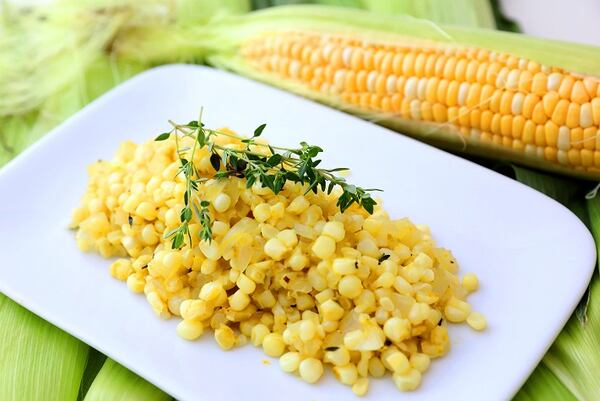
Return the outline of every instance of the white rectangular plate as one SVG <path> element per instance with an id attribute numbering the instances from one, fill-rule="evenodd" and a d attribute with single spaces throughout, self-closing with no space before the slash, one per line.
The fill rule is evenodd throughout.
<path id="1" fill-rule="evenodd" d="M 353 183 L 385 189 L 381 198 L 393 218 L 408 216 L 416 223 L 429 223 L 437 243 L 454 251 L 463 272 L 474 272 L 480 277 L 481 289 L 469 301 L 488 317 L 489 329 L 479 334 L 464 326 L 451 328 L 451 353 L 433 363 L 418 392 L 400 394 L 389 377 L 372 381 L 367 400 L 430 400 L 491 401 L 509 399 L 532 371 L 577 304 L 592 274 L 596 252 L 590 233 L 572 213 L 554 201 L 514 181 L 469 162 L 357 118 L 237 76 L 207 68 L 175 65 L 154 69 L 127 82 L 84 109 L 0 171 L 0 240 L 3 262 L 0 266 L 0 292 L 103 352 L 181 400 L 276 400 L 297 401 L 356 400 L 349 388 L 336 382 L 330 373 L 316 385 L 309 385 L 279 369 L 276 361 L 266 366 L 264 354 L 250 345 L 230 352 L 221 351 L 208 333 L 199 342 L 186 342 L 175 335 L 176 318 L 165 322 L 154 315 L 143 296 L 132 294 L 123 283 L 108 276 L 108 261 L 92 254 L 82 254 L 76 247 L 73 232 L 67 230 L 71 209 L 77 205 L 87 183 L 86 167 L 95 160 L 111 158 L 122 140 L 147 141 L 168 128 L 167 119 L 184 122 L 195 118 L 204 105 L 204 120 L 210 128 L 227 126 L 246 135 L 263 122 L 269 123 L 263 135 L 275 144 L 294 145 L 303 140 L 325 148 L 324 165 L 351 167 Z"/>

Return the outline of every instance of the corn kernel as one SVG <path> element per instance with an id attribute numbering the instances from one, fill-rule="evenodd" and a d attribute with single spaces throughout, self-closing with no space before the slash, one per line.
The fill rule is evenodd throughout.
<path id="1" fill-rule="evenodd" d="M 371 358 L 369 361 L 369 374 L 375 378 L 379 378 L 384 376 L 386 372 L 386 369 L 384 365 L 379 358 L 375 357 L 377 358 Z"/>
<path id="2" fill-rule="evenodd" d="M 254 207 L 253 211 L 253 215 L 255 219 L 259 222 L 264 222 L 270 218 L 271 216 L 271 207 L 269 204 L 265 203 L 261 203 Z"/>
<path id="3" fill-rule="evenodd" d="M 220 347 L 224 350 L 228 350 L 234 347 L 236 341 L 235 334 L 231 328 L 223 324 L 218 328 L 215 331 L 214 335 L 215 339 Z"/>
<path id="4" fill-rule="evenodd" d="M 384 332 L 387 337 L 393 342 L 398 343 L 408 338 L 410 334 L 411 325 L 409 320 L 396 317 L 392 317 L 386 321 L 383 327 Z"/>
<path id="5" fill-rule="evenodd" d="M 153 203 L 149 202 L 141 202 L 137 207 L 135 211 L 135 214 L 145 219 L 146 220 L 150 221 L 155 219 L 157 215 L 157 209 L 155 205 Z"/>
<path id="6" fill-rule="evenodd" d="M 466 321 L 473 329 L 480 331 L 485 329 L 487 325 L 487 321 L 483 315 L 477 312 L 474 312 L 470 313 Z"/>
<path id="7" fill-rule="evenodd" d="M 287 229 L 279 232 L 276 237 L 278 239 L 289 249 L 290 249 L 297 245 L 298 241 L 298 238 L 294 229 Z"/>
<path id="8" fill-rule="evenodd" d="M 473 273 L 469 273 L 464 276 L 463 277 L 462 281 L 462 285 L 467 291 L 472 292 L 477 290 L 479 285 L 477 276 Z"/>
<path id="9" fill-rule="evenodd" d="M 362 283 L 360 279 L 356 276 L 351 275 L 347 275 L 342 277 L 338 283 L 338 290 L 341 295 L 348 298 L 353 299 L 358 297 L 362 293 L 363 289 Z"/>
<path id="10" fill-rule="evenodd" d="M 298 215 L 305 211 L 310 205 L 309 201 L 303 196 L 301 195 L 292 200 L 292 201 L 288 206 L 286 209 L 289 213 Z"/>
<path id="11" fill-rule="evenodd" d="M 344 384 L 349 385 L 353 385 L 358 378 L 358 373 L 355 365 L 351 363 L 343 366 L 335 366 L 333 369 L 334 374 L 339 381 Z"/>
<path id="12" fill-rule="evenodd" d="M 303 320 L 300 324 L 300 339 L 305 342 L 307 342 L 313 339 L 317 334 L 317 327 L 315 323 L 311 320 Z"/>
<path id="13" fill-rule="evenodd" d="M 391 370 L 395 373 L 399 373 L 401 374 L 407 372 L 410 368 L 410 364 L 408 359 L 402 352 L 398 351 L 393 351 L 395 352 L 388 353 L 385 358 L 385 362 L 390 366 Z"/>
<path id="14" fill-rule="evenodd" d="M 407 373 L 402 374 L 396 373 L 393 374 L 393 380 L 399 390 L 404 391 L 412 391 L 416 389 L 420 385 L 421 381 L 421 374 L 418 370 L 414 369 L 410 369 Z"/>
<path id="15" fill-rule="evenodd" d="M 242 289 L 238 290 L 229 297 L 229 304 L 232 310 L 236 311 L 240 311 L 244 309 L 248 306 L 250 302 L 250 298 L 247 293 L 243 292 Z"/>
<path id="16" fill-rule="evenodd" d="M 286 372 L 291 373 L 295 372 L 299 367 L 301 360 L 300 353 L 296 352 L 287 352 L 280 357 L 279 362 L 281 369 Z"/>
<path id="17" fill-rule="evenodd" d="M 331 363 L 335 366 L 342 366 L 346 365 L 350 363 L 350 354 L 348 350 L 344 347 L 335 347 L 335 350 L 326 350 L 324 358 L 325 361 Z"/>
<path id="18" fill-rule="evenodd" d="M 144 280 L 139 277 L 135 274 L 131 274 L 127 279 L 127 285 L 130 290 L 135 293 L 142 293 L 144 288 L 145 282 Z"/>
<path id="19" fill-rule="evenodd" d="M 314 383 L 320 379 L 323 373 L 323 366 L 320 360 L 313 358 L 306 358 L 300 363 L 299 368 L 299 373 L 301 378 L 308 383 Z"/>
<path id="20" fill-rule="evenodd" d="M 242 274 L 239 275 L 237 279 L 236 284 L 240 290 L 247 294 L 251 294 L 255 291 L 256 287 L 256 283 L 249 278 L 249 277 L 242 273 Z"/>
<path id="21" fill-rule="evenodd" d="M 288 249 L 285 245 L 280 239 L 276 238 L 270 238 L 265 244 L 264 248 L 264 252 L 270 257 L 275 260 L 281 260 L 288 251 Z"/>
<path id="22" fill-rule="evenodd" d="M 425 354 L 421 353 L 416 353 L 410 356 L 410 365 L 415 369 L 422 373 L 426 371 L 429 368 L 431 360 L 429 356 Z"/>
<path id="23" fill-rule="evenodd" d="M 465 302 L 453 297 L 448 301 L 444 309 L 444 313 L 446 317 L 450 322 L 459 323 L 465 321 L 469 315 L 471 311 L 470 305 Z"/>
<path id="24" fill-rule="evenodd" d="M 312 248 L 312 252 L 318 257 L 322 259 L 328 259 L 334 254 L 336 246 L 335 240 L 328 236 L 320 235 L 317 239 L 313 244 Z"/>
<path id="25" fill-rule="evenodd" d="M 322 316 L 324 320 L 332 320 L 330 321 L 340 320 L 343 316 L 345 311 L 338 303 L 330 299 L 329 299 L 319 305 L 319 311 Z"/>
<path id="26" fill-rule="evenodd" d="M 269 329 L 266 325 L 262 323 L 258 323 L 252 328 L 251 335 L 251 341 L 254 346 L 262 346 L 263 341 L 266 336 L 270 333 Z"/>
<path id="27" fill-rule="evenodd" d="M 345 231 L 343 223 L 338 221 L 331 221 L 326 223 L 323 227 L 322 234 L 332 238 L 337 242 L 342 241 L 345 237 Z"/>
<path id="28" fill-rule="evenodd" d="M 332 267 L 333 272 L 339 275 L 346 275 L 355 273 L 357 266 L 357 261 L 353 259 L 347 258 L 337 258 L 333 260 Z"/>
<path id="29" fill-rule="evenodd" d="M 187 320 L 181 320 L 177 326 L 177 334 L 181 337 L 187 340 L 194 340 L 198 338 L 203 334 L 204 328 L 202 323 L 197 321 Z"/>
<path id="30" fill-rule="evenodd" d="M 278 357 L 282 355 L 285 349 L 285 344 L 281 335 L 277 333 L 268 333 L 264 338 L 262 344 L 263 349 L 266 354 L 272 357 Z"/>
<path id="31" fill-rule="evenodd" d="M 199 294 L 199 298 L 206 301 L 210 302 L 214 302 L 225 295 L 225 291 L 222 285 L 216 282 L 206 282 L 202 287 Z"/>
<path id="32" fill-rule="evenodd" d="M 359 396 L 363 396 L 368 392 L 369 384 L 369 380 L 365 377 L 361 377 L 363 378 L 359 378 L 353 385 L 352 388 L 352 392 L 357 395 Z"/>
<path id="33" fill-rule="evenodd" d="M 217 212 L 222 213 L 228 210 L 231 205 L 231 198 L 225 193 L 221 193 L 216 196 L 216 197 L 213 202 L 213 206 Z"/>

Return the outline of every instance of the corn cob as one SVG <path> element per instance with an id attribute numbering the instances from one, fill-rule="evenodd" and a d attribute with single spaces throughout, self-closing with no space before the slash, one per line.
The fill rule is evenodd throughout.
<path id="1" fill-rule="evenodd" d="M 588 178 L 600 178 L 600 79 L 592 74 L 600 72 L 600 48 L 526 38 L 521 35 L 454 27 L 443 28 L 430 22 L 399 16 L 385 16 L 352 10 L 329 10 L 325 7 L 293 6 L 258 12 L 242 18 L 238 27 L 231 27 L 219 40 L 232 46 L 217 49 L 209 62 L 290 90 L 362 116 L 449 149 L 515 161 L 532 166 Z"/>

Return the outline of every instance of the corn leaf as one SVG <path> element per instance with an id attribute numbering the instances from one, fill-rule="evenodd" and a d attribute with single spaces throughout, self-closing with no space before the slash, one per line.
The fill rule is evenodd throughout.
<path id="1" fill-rule="evenodd" d="M 170 396 L 135 374 L 120 365 L 111 359 L 106 359 L 102 367 L 88 391 L 83 401 L 168 401 L 173 399 Z"/>
<path id="2" fill-rule="evenodd" d="M 544 363 L 541 363 L 528 380 L 513 399 L 513 401 L 548 401 L 552 400 L 567 401 L 579 401 L 573 395 Z"/>
<path id="3" fill-rule="evenodd" d="M 0 371 L 0 401 L 46 401 L 51 400 L 76 401 L 87 358 L 89 347 L 83 343 L 23 308 L 0 293 Z"/>
<path id="4" fill-rule="evenodd" d="M 80 384 L 78 396 L 78 401 L 83 400 L 87 394 L 87 393 L 98 373 L 101 369 L 105 362 L 107 358 L 105 355 L 95 349 L 90 347 L 86 363 L 86 367 Z"/>

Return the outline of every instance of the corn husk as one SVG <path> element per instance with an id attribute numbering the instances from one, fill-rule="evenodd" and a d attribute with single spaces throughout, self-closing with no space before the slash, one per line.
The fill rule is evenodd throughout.
<path id="1" fill-rule="evenodd" d="M 489 0 L 453 0 L 451 5 L 445 0 L 363 0 L 366 9 L 374 12 L 393 14 L 403 14 L 426 19 L 442 24 L 454 24 L 466 27 L 474 27 L 495 29 L 496 27 L 494 16 Z"/>
<path id="2" fill-rule="evenodd" d="M 123 367 L 111 359 L 106 360 L 85 396 L 84 401 L 168 401 L 173 399 L 171 397 L 140 377 Z"/>
<path id="3" fill-rule="evenodd" d="M 128 62 L 120 63 L 105 56 L 96 60 L 81 71 L 81 74 L 74 83 L 58 90 L 36 107 L 28 112 L 8 116 L 0 117 L 0 132 L 0 167 L 40 137 L 93 100 L 116 85 L 143 70 L 142 66 L 136 63 Z"/>
<path id="4" fill-rule="evenodd" d="M 0 373 L 0 401 L 46 401 L 51 400 L 76 401 L 87 358 L 89 347 L 85 344 L 28 311 L 0 293 Z"/>
<path id="5" fill-rule="evenodd" d="M 171 47 L 171 40 L 185 39 L 185 34 L 173 38 L 164 32 L 170 29 L 174 32 L 194 31 L 197 24 L 201 26 L 216 17 L 247 12 L 249 8 L 249 0 L 184 0 L 180 1 L 154 0 L 141 3 L 135 0 L 62 0 L 57 5 L 21 8 L 5 3 L 0 24 L 0 115 L 0 167 L 28 145 L 101 94 L 137 73 L 153 66 L 155 62 L 144 64 L 134 61 L 122 61 L 110 53 L 115 37 L 130 37 L 132 42 L 149 40 L 156 46 Z M 188 49 L 179 41 L 175 47 L 180 51 L 170 62 L 202 60 L 202 51 L 198 46 Z M 143 33 L 148 33 L 151 38 L 145 38 Z"/>
<path id="6" fill-rule="evenodd" d="M 85 397 L 94 380 L 104 364 L 107 358 L 105 355 L 95 349 L 90 347 L 86 363 L 86 367 L 84 371 L 82 379 L 79 387 L 79 391 L 77 400 L 82 401 Z"/>
<path id="7" fill-rule="evenodd" d="M 202 0 L 198 1 L 188 0 L 177 1 L 161 0 L 152 0 L 141 3 L 135 0 L 64 0 L 55 5 L 32 8 L 21 8 L 4 3 L 3 17 L 0 21 L 0 105 L 0 116 L 14 115 L 33 110 L 54 94 L 75 83 L 87 68 L 100 58 L 110 54 L 113 38 L 143 31 L 164 33 L 162 28 L 169 27 L 175 31 L 198 24 L 203 25 L 212 18 L 249 11 L 248 0 Z"/>
<path id="8" fill-rule="evenodd" d="M 445 0 L 316 0 L 310 1 L 288 0 L 253 0 L 253 9 L 258 9 L 270 7 L 305 3 L 360 9 L 396 15 L 401 14 L 427 19 L 437 23 L 495 29 L 496 25 L 493 10 L 488 0 L 453 0 L 451 5 Z"/>
<path id="9" fill-rule="evenodd" d="M 539 400 L 550 401 L 554 400 L 561 401 L 579 401 L 573 395 L 546 365 L 542 362 L 537 368 L 519 392 L 513 399 L 513 401 L 541 401 Z"/>

